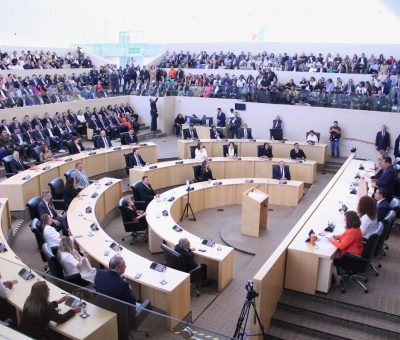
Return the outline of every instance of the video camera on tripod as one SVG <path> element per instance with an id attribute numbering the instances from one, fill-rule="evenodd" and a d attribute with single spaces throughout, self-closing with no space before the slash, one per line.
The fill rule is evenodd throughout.
<path id="1" fill-rule="evenodd" d="M 254 289 L 254 285 L 253 281 L 249 280 L 246 284 L 245 288 L 247 292 L 246 299 L 247 301 L 251 301 L 255 299 L 255 298 L 259 296 L 259 293 Z"/>

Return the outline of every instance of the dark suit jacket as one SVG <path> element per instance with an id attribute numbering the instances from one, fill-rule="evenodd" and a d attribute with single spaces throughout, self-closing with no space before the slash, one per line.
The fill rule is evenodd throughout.
<path id="1" fill-rule="evenodd" d="M 39 125 L 41 128 L 42 130 L 44 127 L 41 121 L 39 120 L 41 119 L 34 118 L 32 121 L 32 126 L 34 129 L 36 125 Z"/>
<path id="2" fill-rule="evenodd" d="M 220 127 L 225 127 L 226 125 L 226 117 L 224 113 L 224 112 L 221 111 L 221 112 L 217 114 L 217 126 Z"/>
<path id="3" fill-rule="evenodd" d="M 182 255 L 185 265 L 185 269 L 184 267 L 185 272 L 188 272 L 197 267 L 199 265 L 195 262 L 194 258 L 194 254 L 190 251 L 187 251 L 181 247 L 180 248 L 179 244 L 175 246 L 175 251 Z"/>
<path id="4" fill-rule="evenodd" d="M 378 150 L 383 149 L 383 150 L 387 150 L 390 146 L 390 136 L 388 132 L 385 132 L 385 136 L 383 138 L 382 133 L 382 131 L 379 131 L 376 136 L 375 146 L 376 146 Z"/>
<path id="5" fill-rule="evenodd" d="M 390 203 L 388 199 L 383 199 L 383 200 L 377 203 L 377 222 L 382 221 L 389 212 L 391 210 L 390 205 Z"/>
<path id="6" fill-rule="evenodd" d="M 122 141 L 127 145 L 128 145 L 132 143 L 138 143 L 137 135 L 135 134 L 132 135 L 132 136 L 128 133 L 126 133 L 122 135 L 124 140 Z"/>
<path id="7" fill-rule="evenodd" d="M 139 200 L 145 201 L 146 205 L 153 200 L 153 199 L 156 194 L 150 185 L 149 187 L 148 187 L 143 184 L 143 182 L 142 182 L 137 185 L 137 192 L 139 196 Z"/>
<path id="8" fill-rule="evenodd" d="M 399 151 L 400 143 L 400 135 L 395 141 L 394 152 L 394 156 L 396 157 L 400 157 L 400 149 Z"/>
<path id="9" fill-rule="evenodd" d="M 186 139 L 192 139 L 192 137 L 191 137 L 189 129 L 184 129 L 183 132 L 183 138 Z M 193 132 L 194 139 L 198 139 L 198 137 L 196 129 L 194 129 Z"/>
<path id="10" fill-rule="evenodd" d="M 276 128 L 281 129 L 282 127 L 282 121 L 280 120 L 273 120 L 273 127 L 271 128 Z"/>
<path id="11" fill-rule="evenodd" d="M 129 158 L 128 165 L 129 168 L 133 168 L 134 166 L 138 166 L 136 159 L 133 153 L 132 153 Z M 140 154 L 137 155 L 137 156 L 141 165 L 145 165 L 146 164 L 144 160 L 142 158 Z"/>
<path id="12" fill-rule="evenodd" d="M 49 214 L 49 210 L 47 208 L 46 204 L 43 199 L 38 205 L 38 213 L 40 217 L 44 214 Z M 51 217 L 54 218 L 58 216 L 58 214 L 54 207 L 52 203 L 50 202 L 49 206 L 51 213 Z"/>
<path id="13" fill-rule="evenodd" d="M 13 133 L 11 136 L 11 138 L 14 144 L 20 146 L 20 142 L 17 135 Z M 22 133 L 19 134 L 22 140 L 24 141 L 24 137 Z"/>
<path id="14" fill-rule="evenodd" d="M 238 131 L 238 138 L 244 138 L 244 128 L 240 128 Z M 253 139 L 251 131 L 251 128 L 247 128 L 247 139 Z"/>
<path id="15" fill-rule="evenodd" d="M 47 138 L 47 136 L 45 135 L 43 131 L 41 131 L 41 135 L 39 132 L 35 131 L 33 132 L 33 136 L 37 142 L 40 142 L 45 143 Z"/>
<path id="16" fill-rule="evenodd" d="M 273 158 L 272 147 L 270 147 L 267 149 L 266 150 L 264 146 L 261 150 L 261 152 L 260 157 L 265 156 L 263 157 Z"/>
<path id="17" fill-rule="evenodd" d="M 97 138 L 97 148 L 106 148 L 103 138 L 102 139 L 99 135 Z M 106 137 L 108 143 L 110 147 L 112 146 L 111 139 L 110 141 L 109 137 Z"/>
<path id="18" fill-rule="evenodd" d="M 376 181 L 377 186 L 385 189 L 388 193 L 388 195 L 392 195 L 394 187 L 396 175 L 395 170 L 393 166 L 388 167 L 390 168 L 385 169 Z"/>
<path id="19" fill-rule="evenodd" d="M 291 159 L 304 158 L 305 160 L 306 156 L 302 149 L 299 149 L 298 153 L 296 153 L 295 149 L 292 149 L 290 152 L 290 157 Z"/>
<path id="20" fill-rule="evenodd" d="M 224 136 L 221 131 L 217 130 L 214 132 L 215 131 L 210 131 L 210 138 L 213 139 L 218 139 L 218 135 L 221 140 L 222 138 L 223 140 Z"/>
<path id="21" fill-rule="evenodd" d="M 97 127 L 96 126 L 94 122 L 95 121 L 89 120 L 87 125 L 88 127 L 89 128 L 95 131 L 97 131 L 101 130 L 101 126 L 98 121 L 96 121 Z"/>
<path id="22" fill-rule="evenodd" d="M 72 154 L 76 154 L 80 153 L 80 152 L 75 144 L 76 143 L 72 143 L 70 147 L 71 153 Z M 84 151 L 85 149 L 82 144 L 83 143 L 79 142 L 80 148 L 81 146 L 81 151 Z"/>
<path id="23" fill-rule="evenodd" d="M 13 158 L 11 162 L 9 164 L 11 172 L 16 173 L 23 171 L 27 169 L 27 167 L 22 161 L 18 162 Z"/>
<path id="24" fill-rule="evenodd" d="M 275 167 L 273 167 L 273 179 L 280 179 L 282 178 L 281 174 L 281 170 L 279 166 Z M 284 175 L 287 180 L 291 180 L 291 177 L 289 167 L 290 166 L 286 165 L 284 167 Z"/>

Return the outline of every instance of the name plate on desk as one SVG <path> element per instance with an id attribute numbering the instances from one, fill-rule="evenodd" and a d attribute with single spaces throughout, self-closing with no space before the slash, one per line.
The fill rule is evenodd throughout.
<path id="1" fill-rule="evenodd" d="M 165 265 L 157 263 L 158 262 L 152 262 L 150 266 L 150 268 L 159 272 L 161 272 L 165 271 L 167 267 Z"/>
<path id="2" fill-rule="evenodd" d="M 143 146 L 141 147 L 146 146 L 149 144 L 145 143 L 140 143 L 139 146 Z"/>
<path id="3" fill-rule="evenodd" d="M 115 147 L 114 146 L 113 150 L 121 150 L 121 147 L 119 146 Z"/>
<path id="4" fill-rule="evenodd" d="M 111 181 L 106 182 L 105 185 L 107 186 L 109 186 L 114 183 L 110 180 Z"/>
<path id="5" fill-rule="evenodd" d="M 90 227 L 92 231 L 96 231 L 99 230 L 99 229 L 96 223 L 93 222 L 90 226 Z"/>
<path id="6" fill-rule="evenodd" d="M 7 250 L 7 249 L 3 243 L 0 243 L 0 253 L 6 252 Z"/>
<path id="7" fill-rule="evenodd" d="M 69 162 L 73 160 L 74 159 L 70 157 L 68 158 L 67 158 L 63 161 L 65 162 Z"/>
<path id="8" fill-rule="evenodd" d="M 174 225 L 172 228 L 173 230 L 177 232 L 181 232 L 183 229 L 177 225 Z"/>
<path id="9" fill-rule="evenodd" d="M 96 192 L 94 192 L 91 196 L 91 198 L 95 198 L 98 197 L 98 193 Z"/>
<path id="10" fill-rule="evenodd" d="M 213 185 L 215 186 L 222 185 L 222 182 L 220 181 L 216 181 L 218 182 L 214 182 Z"/>
<path id="11" fill-rule="evenodd" d="M 27 180 L 31 178 L 31 176 L 29 175 L 27 175 L 23 177 L 22 180 Z"/>
<path id="12" fill-rule="evenodd" d="M 216 242 L 214 242 L 210 239 L 204 239 L 202 242 L 202 244 L 207 246 L 210 247 L 214 247 L 215 243 Z"/>
<path id="13" fill-rule="evenodd" d="M 240 160 L 238 161 L 242 160 L 242 157 L 237 157 L 236 160 Z"/>
<path id="14" fill-rule="evenodd" d="M 50 169 L 50 166 L 48 165 L 46 166 L 41 169 L 45 171 Z"/>
<path id="15" fill-rule="evenodd" d="M 18 275 L 24 279 L 25 280 L 29 280 L 33 278 L 34 278 L 34 274 L 29 270 L 25 269 L 27 268 L 22 268 L 18 273 Z"/>
<path id="16" fill-rule="evenodd" d="M 171 196 L 167 201 L 171 202 L 175 200 L 175 197 L 173 196 Z"/>
<path id="17" fill-rule="evenodd" d="M 88 213 L 92 213 L 92 209 L 89 205 L 87 208 L 86 206 L 85 212 Z"/>
<path id="18" fill-rule="evenodd" d="M 92 152 L 88 152 L 88 155 L 95 155 L 98 153 L 95 151 L 90 151 Z"/>
<path id="19" fill-rule="evenodd" d="M 156 165 L 152 165 L 148 167 L 150 168 L 148 169 L 155 169 L 159 167 Z"/>
<path id="20" fill-rule="evenodd" d="M 182 159 L 181 161 L 176 161 L 175 164 L 183 164 L 184 163 Z"/>
<path id="21" fill-rule="evenodd" d="M 120 245 L 114 242 L 113 241 L 110 245 L 110 248 L 115 251 L 119 251 L 123 249 Z"/>
<path id="22" fill-rule="evenodd" d="M 248 179 L 244 181 L 246 182 L 244 183 L 254 183 L 254 180 L 252 179 Z"/>

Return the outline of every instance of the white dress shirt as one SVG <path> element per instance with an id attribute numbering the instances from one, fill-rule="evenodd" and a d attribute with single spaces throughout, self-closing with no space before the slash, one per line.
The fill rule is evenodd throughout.
<path id="1" fill-rule="evenodd" d="M 195 159 L 198 160 L 204 160 L 208 158 L 208 157 L 207 153 L 206 148 L 201 148 L 200 150 L 196 148 L 195 151 Z"/>
<path id="2" fill-rule="evenodd" d="M 362 236 L 367 239 L 374 233 L 376 232 L 377 228 L 377 219 L 371 220 L 366 213 L 360 218 L 361 222 L 361 226 L 360 227 L 362 232 Z"/>
<path id="3" fill-rule="evenodd" d="M 318 139 L 317 135 L 314 134 L 314 135 L 309 134 L 307 137 L 306 141 L 308 142 L 310 141 L 316 143 L 318 143 Z"/>
<path id="4" fill-rule="evenodd" d="M 49 246 L 50 248 L 57 247 L 59 246 L 61 238 L 59 232 L 56 231 L 54 227 L 47 225 L 44 228 L 43 233 L 43 237 L 45 241 Z"/>

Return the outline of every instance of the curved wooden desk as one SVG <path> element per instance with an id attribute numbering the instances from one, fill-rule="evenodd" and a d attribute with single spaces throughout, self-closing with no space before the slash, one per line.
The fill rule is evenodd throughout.
<path id="1" fill-rule="evenodd" d="M 117 318 L 116 314 L 96 306 L 86 301 L 87 305 L 87 311 L 90 316 L 89 318 L 83 319 L 76 315 L 65 323 L 58 325 L 52 322 L 50 327 L 57 332 L 71 339 L 90 339 L 97 340 L 101 338 L 106 339 L 117 339 Z M 39 280 L 44 280 L 37 273 L 34 278 L 27 281 L 21 278 L 17 273 L 23 268 L 28 268 L 15 254 L 7 243 L 2 231 L 8 229 L 10 221 L 9 214 L 8 203 L 7 199 L 0 198 L 1 205 L 0 209 L 1 219 L 0 238 L 5 244 L 8 251 L 0 253 L 0 271 L 2 280 L 12 280 L 17 279 L 18 281 L 11 290 L 11 294 L 7 300 L 21 313 L 26 299 L 30 293 L 32 285 Z M 51 283 L 47 281 L 50 291 L 50 301 L 57 300 L 67 293 Z M 64 304 L 60 304 L 59 307 L 63 313 L 70 308 Z"/>
<path id="2" fill-rule="evenodd" d="M 353 159 L 326 196 L 316 209 L 290 244 L 288 248 L 286 271 L 285 287 L 291 289 L 311 294 L 315 294 L 315 290 L 327 293 L 330 287 L 332 263 L 337 250 L 322 234 L 318 236 L 317 246 L 313 246 L 306 242 L 310 229 L 313 229 L 316 234 L 323 233 L 328 235 L 331 233 L 323 232 L 329 222 L 333 222 L 336 226 L 333 234 L 339 234 L 344 231 L 344 220 L 343 213 L 339 212 L 340 202 L 345 203 L 350 210 L 356 210 L 359 197 L 366 195 L 368 191 L 366 183 L 364 180 L 359 181 L 357 194 L 350 194 L 350 185 L 355 181 L 355 176 L 358 172 L 363 178 L 367 170 L 359 170 L 359 166 L 362 162 L 366 169 L 372 166 L 372 163 Z"/>
<path id="3" fill-rule="evenodd" d="M 172 246 L 176 245 L 181 237 L 188 237 L 192 247 L 196 248 L 195 254 L 198 262 L 207 264 L 209 277 L 218 280 L 218 290 L 220 291 L 232 280 L 233 270 L 233 248 L 222 245 L 216 245 L 212 248 L 202 245 L 203 239 L 185 230 L 177 232 L 172 229 L 179 219 L 185 206 L 187 193 L 185 185 L 162 193 L 159 202 L 156 198 L 147 206 L 147 219 L 149 226 L 149 248 L 151 252 L 159 252 L 159 246 L 163 240 Z M 270 196 L 269 203 L 296 206 L 303 195 L 304 183 L 297 181 L 288 181 L 288 184 L 281 184 L 276 180 L 255 178 L 253 183 L 246 183 L 244 178 L 232 179 L 218 180 L 222 185 L 213 185 L 213 183 L 203 182 L 191 184 L 195 188 L 190 193 L 190 202 L 194 212 L 206 209 L 236 204 L 241 204 L 243 192 L 253 186 L 257 186 L 261 190 Z M 162 210 L 168 210 L 168 216 L 163 216 Z M 173 196 L 174 200 L 170 202 L 168 200 Z M 197 251 L 204 248 L 205 252 Z"/>
<path id="4" fill-rule="evenodd" d="M 9 198 L 10 210 L 15 211 L 21 211 L 26 209 L 25 205 L 28 200 L 35 196 L 40 196 L 41 192 L 49 189 L 48 184 L 52 179 L 59 177 L 64 178 L 64 174 L 67 170 L 74 168 L 76 161 L 83 161 L 85 172 L 90 176 L 98 175 L 122 169 L 126 166 L 123 154 L 130 152 L 135 147 L 139 148 L 143 158 L 148 162 L 152 163 L 157 161 L 157 145 L 149 142 L 144 146 L 121 146 L 120 149 L 114 147 L 106 149 L 97 149 L 95 155 L 89 155 L 89 151 L 74 155 L 70 155 L 48 162 L 39 165 L 31 169 L 26 170 L 15 175 L 0 183 L 0 189 L 2 196 Z"/>
<path id="5" fill-rule="evenodd" d="M 283 159 L 275 158 L 270 161 L 256 157 L 244 157 L 240 160 L 230 160 L 225 157 L 214 157 L 209 159 L 214 178 L 242 178 L 246 177 L 263 178 L 272 178 L 272 166 L 278 164 L 281 159 L 289 166 L 292 179 L 304 182 L 310 184 L 314 183 L 316 179 L 317 162 L 308 160 L 301 163 L 288 159 Z M 193 166 L 201 164 L 203 162 L 193 159 L 184 159 L 182 164 L 175 161 L 162 162 L 142 167 L 131 168 L 129 173 L 130 179 L 130 183 L 141 180 L 144 175 L 149 177 L 151 184 L 154 189 L 158 189 L 173 186 L 180 185 L 189 179 L 194 179 Z M 151 169 L 154 166 L 158 167 Z"/>
<path id="6" fill-rule="evenodd" d="M 102 219 L 112 210 L 118 206 L 118 202 L 122 195 L 121 180 L 109 178 L 102 178 L 101 180 L 85 188 L 70 204 L 67 217 L 71 233 L 79 244 L 89 255 L 93 259 L 103 266 L 108 267 L 110 258 L 117 253 L 109 247 L 113 241 L 100 226 Z M 152 262 L 122 246 L 123 249 L 119 252 L 124 258 L 127 266 L 124 276 L 131 281 L 136 297 L 142 299 L 148 298 L 154 307 L 164 311 L 171 317 L 181 320 L 190 312 L 190 275 L 170 268 L 161 273 L 149 268 Z M 167 319 L 171 330 L 179 322 Z M 93 222 L 99 226 L 99 230 L 92 232 L 90 226 Z M 92 209 L 91 214 L 85 211 L 89 205 Z M 142 274 L 139 279 L 134 278 L 138 272 Z M 163 280 L 168 282 L 164 285 L 160 284 Z M 105 256 L 105 251 L 109 251 L 109 255 Z M 98 197 L 91 197 L 96 192 Z M 110 185 L 105 184 L 112 181 Z M 121 219 L 121 229 L 123 228 Z"/>
<path id="7" fill-rule="evenodd" d="M 283 143 L 274 140 L 260 139 L 254 140 L 256 141 L 240 139 L 224 139 L 220 141 L 213 139 L 199 139 L 206 147 L 208 156 L 213 157 L 218 157 L 223 156 L 223 145 L 225 145 L 232 141 L 238 146 L 238 155 L 244 157 L 257 157 L 257 145 L 263 145 L 266 141 L 271 145 L 274 157 L 279 158 L 288 158 L 290 154 L 290 150 L 293 149 L 295 141 L 287 141 Z M 318 164 L 324 164 L 327 156 L 327 144 L 318 143 L 313 146 L 303 142 L 298 142 L 305 153 L 307 157 L 307 159 L 317 161 Z M 188 140 L 178 140 L 178 157 L 182 159 L 191 158 L 190 146 L 197 145 L 198 141 Z"/>

